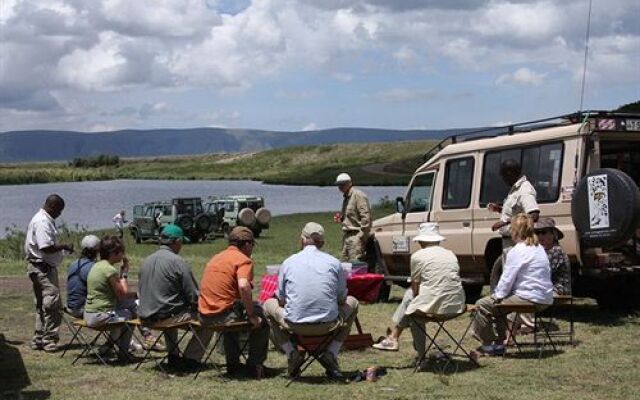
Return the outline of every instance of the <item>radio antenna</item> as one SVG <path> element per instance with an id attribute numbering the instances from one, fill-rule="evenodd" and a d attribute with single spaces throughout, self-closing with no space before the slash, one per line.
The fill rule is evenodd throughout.
<path id="1" fill-rule="evenodd" d="M 579 112 L 582 112 L 586 82 L 586 76 L 588 55 L 589 47 L 590 29 L 592 8 L 592 0 L 589 0 L 588 14 L 586 31 L 585 46 L 584 56 L 583 71 L 581 86 L 580 103 L 579 108 Z"/>

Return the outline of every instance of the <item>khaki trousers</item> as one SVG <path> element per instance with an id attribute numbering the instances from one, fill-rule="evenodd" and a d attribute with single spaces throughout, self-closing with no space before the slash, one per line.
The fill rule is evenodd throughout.
<path id="1" fill-rule="evenodd" d="M 360 231 L 345 231 L 343 234 L 343 245 L 341 255 L 341 261 L 352 261 L 363 260 L 365 253 L 366 241 L 368 236 L 364 233 Z"/>
<path id="2" fill-rule="evenodd" d="M 477 310 L 473 320 L 472 331 L 475 336 L 485 345 L 496 343 L 501 344 L 506 340 L 506 315 L 502 315 L 492 297 L 488 296 L 481 299 L 476 302 Z M 541 311 L 548 307 L 548 305 L 537 304 L 513 295 L 502 300 L 501 304 L 535 305 L 537 311 Z"/>
<path id="3" fill-rule="evenodd" d="M 284 317 L 284 308 L 279 305 L 278 300 L 274 298 L 268 300 L 263 304 L 265 316 L 270 323 L 276 345 L 281 348 L 284 343 L 291 342 L 291 334 L 297 334 L 311 336 L 319 336 L 327 334 L 333 331 L 337 328 L 339 332 L 333 341 L 343 343 L 349 334 L 352 325 L 357 315 L 359 305 L 358 300 L 349 295 L 339 309 L 340 316 L 337 320 L 328 322 L 313 324 L 297 324 L 287 321 Z"/>
<path id="4" fill-rule="evenodd" d="M 56 343 L 60 340 L 58 331 L 62 321 L 62 307 L 59 288 L 58 271 L 56 267 L 46 265 L 46 264 L 30 264 L 28 266 L 28 275 L 32 283 L 36 313 L 35 328 L 32 344 L 37 345 L 45 345 L 49 343 Z"/>

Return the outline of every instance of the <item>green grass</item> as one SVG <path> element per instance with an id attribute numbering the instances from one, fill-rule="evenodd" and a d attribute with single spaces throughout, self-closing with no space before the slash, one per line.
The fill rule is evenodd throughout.
<path id="1" fill-rule="evenodd" d="M 421 164 L 422 155 L 433 146 L 434 141 L 409 141 L 405 142 L 307 146 L 273 150 L 256 153 L 153 158 L 122 160 L 118 167 L 74 168 L 64 163 L 14 164 L 0 165 L 0 184 L 21 184 L 70 181 L 104 180 L 125 178 L 134 179 L 245 179 L 260 180 L 269 183 L 315 185 L 331 185 L 338 173 L 346 171 L 352 174 L 359 185 L 406 185 L 416 167 Z"/>
<path id="2" fill-rule="evenodd" d="M 25 392 L 22 398 L 43 399 L 91 399 L 95 398 L 122 399 L 326 399 L 475 399 L 627 399 L 638 398 L 638 366 L 640 362 L 640 338 L 637 333 L 640 323 L 638 315 L 615 315 L 599 311 L 593 302 L 581 299 L 575 310 L 578 347 L 562 347 L 561 355 L 550 355 L 542 359 L 512 356 L 504 359 L 481 359 L 482 368 L 469 368 L 465 362 L 450 364 L 443 374 L 440 363 L 434 370 L 415 374 L 408 367 L 414 355 L 409 331 L 402 336 L 400 352 L 385 353 L 372 350 L 343 352 L 339 360 L 344 370 L 363 369 L 371 365 L 388 366 L 389 374 L 376 383 L 330 383 L 318 378 L 323 373 L 316 365 L 306 374 L 309 378 L 285 388 L 284 375 L 258 382 L 238 380 L 222 381 L 213 369 L 206 370 L 194 383 L 192 376 L 165 377 L 154 371 L 149 363 L 134 373 L 131 366 L 106 367 L 90 364 L 70 365 L 76 349 L 62 359 L 55 355 L 32 351 L 28 347 L 34 315 L 31 294 L 22 262 L 9 256 L 0 260 L 0 275 L 14 275 L 9 284 L 7 279 L 0 281 L 0 299 L 2 306 L 0 317 L 0 331 L 10 343 L 2 349 L 0 360 L 0 398 L 18 398 L 13 389 L 19 388 Z M 318 213 L 276 217 L 255 248 L 256 275 L 262 275 L 267 264 L 278 263 L 298 249 L 297 239 L 303 223 L 312 220 L 322 223 L 327 230 L 327 252 L 338 254 L 340 235 L 337 224 L 331 223 L 331 213 Z M 383 335 L 397 303 L 362 305 L 359 316 L 364 329 L 375 337 Z M 220 239 L 210 243 L 186 245 L 182 254 L 190 264 L 199 280 L 206 261 L 216 252 L 225 247 L 224 241 Z M 158 247 L 154 244 L 135 244 L 127 237 L 127 250 L 135 270 L 146 256 Z M 286 358 L 271 349 L 267 361 L 268 366 L 281 369 L 286 368 Z M 464 317 L 450 322 L 454 335 L 461 335 L 469 320 Z M 395 287 L 391 299 L 398 302 L 403 292 Z M 467 348 L 478 345 L 472 338 L 465 341 Z M 388 211 L 374 210 L 378 216 Z M 65 328 L 63 340 L 69 340 Z"/>

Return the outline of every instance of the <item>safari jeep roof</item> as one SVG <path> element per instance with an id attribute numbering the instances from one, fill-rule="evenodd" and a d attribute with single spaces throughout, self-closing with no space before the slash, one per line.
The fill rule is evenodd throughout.
<path id="1" fill-rule="evenodd" d="M 261 201 L 264 199 L 260 196 L 242 195 L 230 195 L 228 196 L 210 196 L 209 199 L 211 201 L 227 201 L 231 200 L 236 201 Z"/>

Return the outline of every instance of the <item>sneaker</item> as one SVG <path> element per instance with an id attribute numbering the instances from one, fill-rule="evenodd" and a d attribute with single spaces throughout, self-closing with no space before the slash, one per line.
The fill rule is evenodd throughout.
<path id="1" fill-rule="evenodd" d="M 390 337 L 387 337 L 378 343 L 372 345 L 372 347 L 379 350 L 388 351 L 398 351 L 399 349 L 399 345 L 398 340 Z"/>
<path id="2" fill-rule="evenodd" d="M 142 345 L 145 351 L 150 349 L 154 351 L 161 352 L 166 351 L 166 346 L 162 344 L 162 340 L 160 340 L 156 343 L 155 343 L 157 338 L 154 335 L 150 334 L 144 337 L 144 341 Z"/>
<path id="3" fill-rule="evenodd" d="M 303 354 L 296 350 L 294 350 L 289 354 L 288 359 L 288 375 L 291 377 L 297 376 L 299 374 L 304 358 Z"/>
<path id="4" fill-rule="evenodd" d="M 49 342 L 45 344 L 43 342 L 42 350 L 43 350 L 48 353 L 52 353 L 58 351 L 59 348 L 57 343 L 55 342 Z"/>
<path id="5" fill-rule="evenodd" d="M 130 343 L 129 350 L 129 352 L 135 353 L 134 352 L 142 351 L 144 346 L 137 341 L 138 340 L 132 339 Z"/>
<path id="6" fill-rule="evenodd" d="M 40 351 L 38 350 L 43 350 L 43 343 L 40 341 L 33 341 L 33 339 L 30 343 L 30 346 L 31 350 Z"/>
<path id="7" fill-rule="evenodd" d="M 504 355 L 506 350 L 505 349 L 504 345 L 483 345 L 474 350 L 479 354 L 477 355 L 492 356 L 502 356 Z"/>

